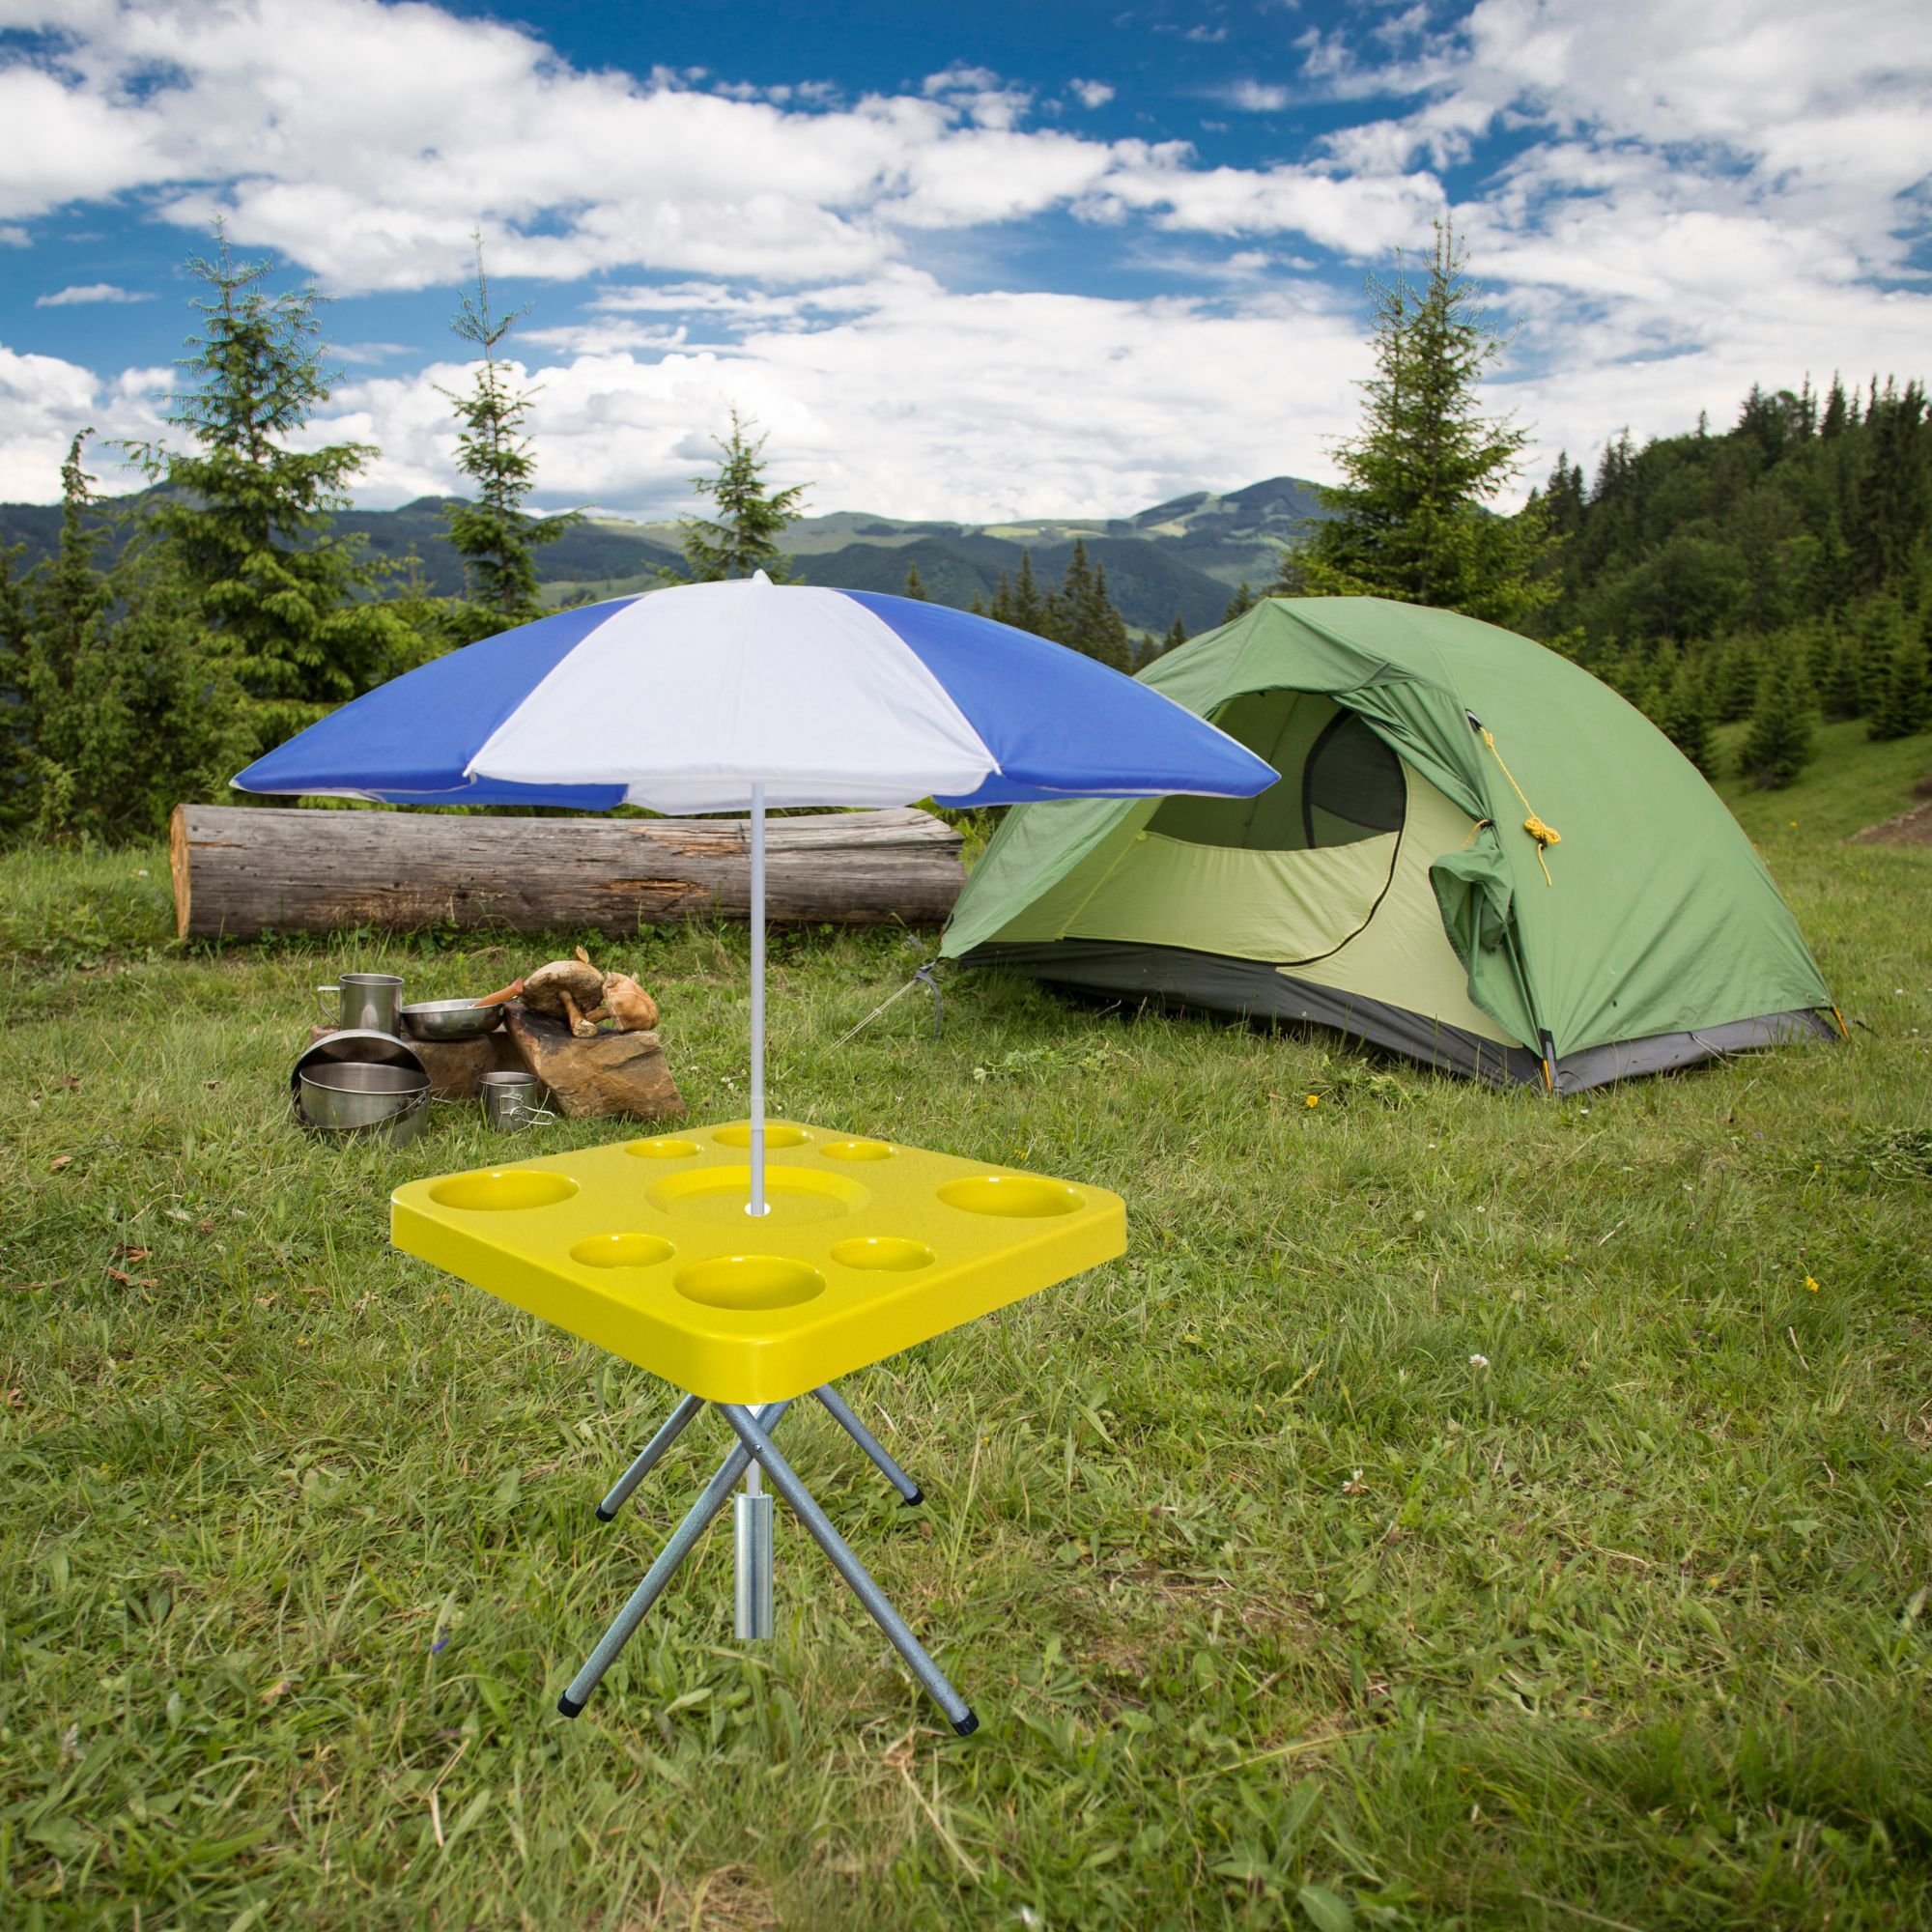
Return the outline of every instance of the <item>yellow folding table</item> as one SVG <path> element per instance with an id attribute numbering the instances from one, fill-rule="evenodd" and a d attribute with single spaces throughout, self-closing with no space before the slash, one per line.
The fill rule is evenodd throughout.
<path id="1" fill-rule="evenodd" d="M 704 1406 L 716 1406 L 739 1439 L 558 1703 L 573 1718 L 737 1484 L 737 1629 L 742 1637 L 771 1633 L 770 1479 L 962 1736 L 978 1722 L 771 1440 L 790 1403 L 812 1394 L 913 1506 L 923 1493 L 837 1394 L 835 1379 L 1122 1253 L 1125 1205 L 1110 1191 L 800 1123 L 765 1123 L 765 1214 L 750 1216 L 752 1125 L 742 1122 L 639 1139 L 409 1183 L 391 1197 L 394 1245 L 675 1383 L 687 1394 L 597 1509 L 607 1522 Z"/>

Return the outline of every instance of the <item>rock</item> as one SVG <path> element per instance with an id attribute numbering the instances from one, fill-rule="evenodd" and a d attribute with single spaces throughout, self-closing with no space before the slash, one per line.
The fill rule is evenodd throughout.
<path id="1" fill-rule="evenodd" d="M 405 1043 L 419 1057 L 430 1079 L 433 1097 L 447 1100 L 472 1100 L 479 1097 L 482 1073 L 493 1070 L 515 1070 L 525 1065 L 515 1042 L 504 1026 L 479 1037 L 461 1041 L 433 1041 L 404 1036 Z M 311 1045 L 337 1030 L 316 1025 L 311 1030 Z"/>
<path id="2" fill-rule="evenodd" d="M 600 1030 L 587 1038 L 576 1038 L 563 1021 L 531 1011 L 517 1001 L 508 1006 L 503 1029 L 526 1066 L 549 1092 L 555 1107 L 568 1118 L 626 1116 L 647 1121 L 684 1115 L 685 1105 L 671 1076 L 657 1033 Z"/>

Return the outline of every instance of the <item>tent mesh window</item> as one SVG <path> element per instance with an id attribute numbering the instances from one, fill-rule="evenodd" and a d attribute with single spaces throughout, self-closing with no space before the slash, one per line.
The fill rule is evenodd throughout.
<path id="1" fill-rule="evenodd" d="M 1241 695 L 1223 707 L 1210 721 L 1270 762 L 1283 780 L 1252 800 L 1174 796 L 1157 808 L 1147 828 L 1154 834 L 1190 843 L 1264 851 L 1293 851 L 1356 843 L 1401 830 L 1406 814 L 1406 791 L 1401 760 L 1359 718 L 1323 696 L 1278 690 Z"/>

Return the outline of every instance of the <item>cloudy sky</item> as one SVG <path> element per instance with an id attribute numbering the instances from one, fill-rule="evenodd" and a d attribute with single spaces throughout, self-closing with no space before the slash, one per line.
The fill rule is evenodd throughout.
<path id="1" fill-rule="evenodd" d="M 1585 460 L 1622 425 L 1640 438 L 1730 417 L 1748 384 L 1932 370 L 1932 12 L 1919 0 L 1481 0 L 1476 6 L 1313 0 L 909 5 L 903 0 L 571 0 L 495 7 L 333 0 L 0 0 L 0 499 L 49 500 L 71 433 L 152 434 L 191 316 L 185 265 L 220 214 L 238 250 L 323 292 L 337 389 L 315 433 L 379 444 L 358 500 L 384 505 L 455 486 L 446 387 L 466 382 L 450 321 L 479 230 L 499 297 L 531 309 L 513 341 L 533 383 L 543 504 L 673 512 L 734 403 L 766 428 L 776 481 L 810 480 L 810 508 L 968 518 L 1128 513 L 1177 494 L 1288 473 L 1325 477 L 1365 370 L 1363 282 L 1451 213 L 1513 347 L 1492 395 L 1535 429 L 1539 475 L 1561 446 Z"/>

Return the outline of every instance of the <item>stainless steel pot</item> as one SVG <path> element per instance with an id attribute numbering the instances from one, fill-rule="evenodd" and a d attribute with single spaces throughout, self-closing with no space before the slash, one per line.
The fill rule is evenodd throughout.
<path id="1" fill-rule="evenodd" d="M 399 1143 L 413 1136 L 427 1108 L 429 1086 L 427 1078 L 402 1067 L 369 1063 L 333 1063 L 300 1073 L 299 1108 L 305 1123 L 327 1131 L 387 1129 L 387 1138 Z"/>
<path id="2" fill-rule="evenodd" d="M 309 1046 L 298 1058 L 290 1073 L 291 1103 L 296 1119 L 304 1128 L 316 1134 L 386 1139 L 399 1146 L 413 1139 L 426 1122 L 429 1110 L 429 1078 L 420 1057 L 407 1041 L 370 1029 L 333 1033 Z M 361 1119 L 361 1110 L 374 1110 L 378 1116 L 372 1122 Z"/>

